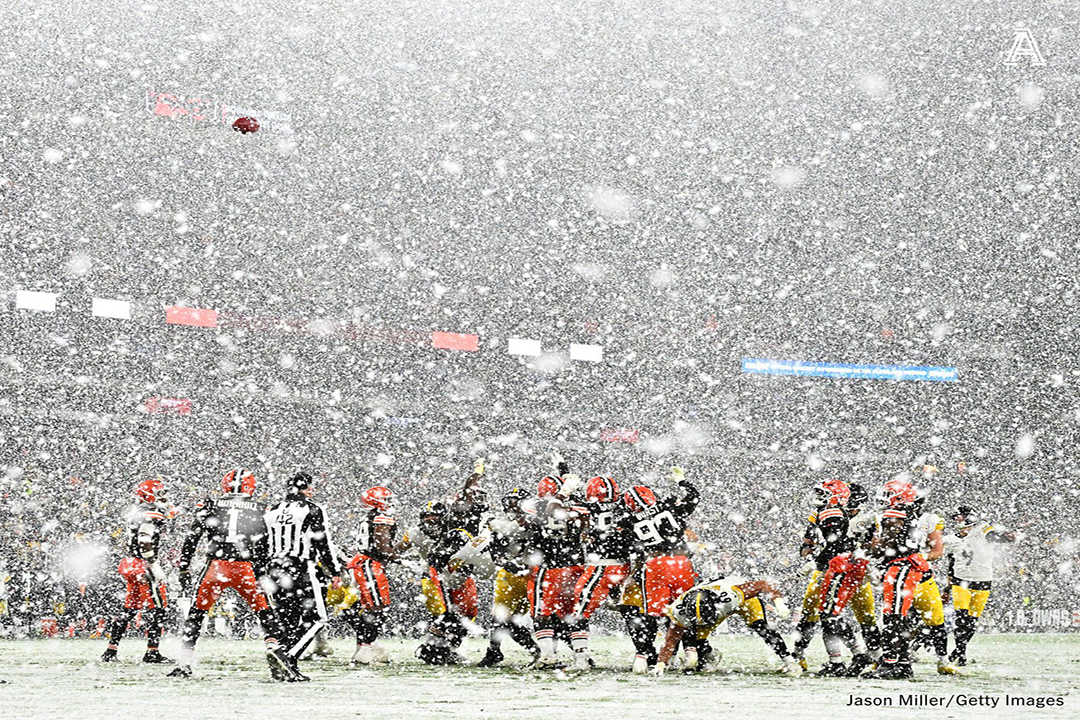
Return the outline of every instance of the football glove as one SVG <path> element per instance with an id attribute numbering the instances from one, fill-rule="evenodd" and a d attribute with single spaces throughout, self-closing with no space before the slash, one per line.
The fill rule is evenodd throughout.
<path id="1" fill-rule="evenodd" d="M 649 674 L 658 677 L 664 675 L 666 670 L 666 663 L 662 662 L 657 662 L 653 669 L 649 671 Z"/>
<path id="2" fill-rule="evenodd" d="M 558 497 L 567 498 L 576 492 L 581 486 L 581 478 L 575 474 L 568 474 L 563 478 L 563 482 L 562 486 L 557 494 Z"/>
<path id="3" fill-rule="evenodd" d="M 485 471 L 486 467 L 484 458 L 477 458 L 474 465 L 474 474 L 479 475 L 483 475 Z"/>

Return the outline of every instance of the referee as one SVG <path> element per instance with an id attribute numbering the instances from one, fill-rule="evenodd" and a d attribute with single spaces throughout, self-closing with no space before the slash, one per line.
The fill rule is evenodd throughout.
<path id="1" fill-rule="evenodd" d="M 264 516 L 269 535 L 269 575 L 274 584 L 271 595 L 284 631 L 283 646 L 294 667 L 304 651 L 327 622 L 324 588 L 319 580 L 315 564 L 321 564 L 330 576 L 334 587 L 340 586 L 341 571 L 337 551 L 330 537 L 325 510 L 311 499 L 314 494 L 313 479 L 307 472 L 300 472 L 291 479 L 284 500 L 268 510 Z"/>

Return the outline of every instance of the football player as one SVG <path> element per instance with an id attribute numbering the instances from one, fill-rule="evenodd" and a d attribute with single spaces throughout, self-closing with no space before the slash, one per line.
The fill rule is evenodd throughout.
<path id="1" fill-rule="evenodd" d="M 269 574 L 272 587 L 271 597 L 279 616 L 283 630 L 286 653 L 300 681 L 307 680 L 296 668 L 296 663 L 327 621 L 325 593 L 316 571 L 316 563 L 321 563 L 331 577 L 332 587 L 341 586 L 341 570 L 338 552 L 331 538 L 325 509 L 312 500 L 315 493 L 313 477 L 305 472 L 299 472 L 290 479 L 285 498 L 266 512 L 264 518 L 269 534 Z"/>
<path id="2" fill-rule="evenodd" d="M 820 587 L 818 611 L 821 620 L 823 636 L 829 660 L 817 675 L 830 676 L 856 676 L 871 665 L 871 659 L 861 635 L 856 635 L 843 617 L 844 610 L 855 595 L 863 587 L 869 562 L 859 541 L 868 542 L 869 538 L 858 538 L 852 531 L 851 517 L 847 507 L 852 495 L 851 487 L 836 478 L 822 483 L 815 488 L 817 524 L 824 541 L 816 559 L 824 571 Z M 845 666 L 841 659 L 844 645 L 851 647 L 853 656 L 850 666 Z"/>
<path id="3" fill-rule="evenodd" d="M 525 542 L 525 537 L 530 515 L 535 515 L 536 511 L 529 492 L 522 488 L 514 488 L 502 498 L 503 514 L 489 521 L 490 537 L 488 552 L 497 568 L 494 580 L 492 611 L 493 625 L 489 637 L 489 647 L 477 667 L 492 667 L 501 663 L 504 658 L 501 646 L 506 637 L 510 637 L 533 655 L 534 662 L 538 659 L 540 650 L 531 634 L 529 610 L 528 579 L 530 573 Z"/>
<path id="4" fill-rule="evenodd" d="M 994 574 L 994 545 L 1015 542 L 1017 537 L 1015 532 L 996 528 L 969 506 L 961 506 L 951 515 L 957 530 L 945 540 L 945 552 L 949 560 L 949 568 L 952 602 L 955 612 L 955 647 L 949 658 L 952 663 L 961 666 L 967 665 L 966 649 L 974 634 L 977 621 L 984 610 L 989 597 Z"/>
<path id="5" fill-rule="evenodd" d="M 356 649 L 351 661 L 361 664 L 384 663 L 389 662 L 389 654 L 376 641 L 382 628 L 386 609 L 390 606 L 390 587 L 384 565 L 396 561 L 409 546 L 408 540 L 397 542 L 395 538 L 397 527 L 397 504 L 393 494 L 387 487 L 375 486 L 363 491 L 361 501 L 370 509 L 361 521 L 358 530 L 358 552 L 349 562 L 347 567 L 352 571 L 359 598 L 345 613 L 356 634 Z"/>
<path id="6" fill-rule="evenodd" d="M 582 535 L 585 510 L 576 494 L 581 484 L 577 475 L 546 475 L 537 485 L 537 512 L 531 524 L 527 543 L 532 552 L 530 558 L 531 572 L 528 582 L 530 609 L 534 626 L 534 638 L 541 651 L 535 667 L 542 669 L 554 669 L 566 666 L 558 657 L 558 641 L 569 639 L 573 644 L 573 634 L 582 632 L 586 622 L 574 616 L 575 588 L 583 571 Z"/>
<path id="7" fill-rule="evenodd" d="M 675 481 L 682 491 L 681 495 L 658 500 L 652 490 L 645 486 L 633 486 L 623 496 L 629 513 L 626 522 L 635 539 L 636 550 L 643 558 L 636 582 L 642 595 L 643 625 L 641 632 L 648 637 L 655 637 L 659 621 L 670 603 L 695 585 L 696 576 L 684 538 L 688 519 L 700 502 L 700 494 L 694 485 L 687 480 L 682 469 L 676 466 L 671 472 L 671 479 Z M 633 669 L 635 673 L 647 672 L 649 659 L 639 652 L 635 659 Z"/>
<path id="8" fill-rule="evenodd" d="M 871 556 L 880 560 L 883 572 L 883 651 L 882 664 L 865 676 L 880 679 L 907 679 L 912 677 L 910 650 L 910 641 L 913 629 L 914 600 L 917 589 L 930 572 L 930 567 L 919 551 L 920 543 L 915 532 L 918 515 L 916 507 L 917 491 L 908 479 L 899 477 L 885 483 L 878 495 L 886 507 L 879 520 L 879 529 L 870 548 Z"/>
<path id="9" fill-rule="evenodd" d="M 256 579 L 265 574 L 268 557 L 267 534 L 264 518 L 265 506 L 254 498 L 256 480 L 254 474 L 244 469 L 232 469 L 225 474 L 221 482 L 222 497 L 207 497 L 197 504 L 193 521 L 182 545 L 178 566 L 182 590 L 189 595 L 194 589 L 194 600 L 184 623 L 180 658 L 177 666 L 169 675 L 173 677 L 190 677 L 192 656 L 207 614 L 215 605 L 224 588 L 233 588 L 256 616 L 263 629 L 267 660 L 274 679 L 294 682 L 298 677 L 289 658 L 279 646 L 282 630 L 276 614 Z M 208 541 L 206 562 L 197 580 L 192 582 L 191 563 L 200 540 L 205 535 Z"/>
<path id="10" fill-rule="evenodd" d="M 166 488 L 161 478 L 152 478 L 139 483 L 133 490 L 138 502 L 127 514 L 126 553 L 119 564 L 118 572 L 126 581 L 126 591 L 122 613 L 112 623 L 109 643 L 101 658 L 101 662 L 118 662 L 117 650 L 129 624 L 133 622 L 140 610 L 144 611 L 147 629 L 147 649 L 142 659 L 144 663 L 173 663 L 159 652 L 159 646 L 165 610 L 167 603 L 165 574 L 160 564 L 160 545 L 167 517 L 172 517 L 171 507 L 166 503 Z"/>
<path id="11" fill-rule="evenodd" d="M 621 597 L 622 589 L 630 574 L 630 557 L 633 544 L 631 534 L 624 520 L 626 511 L 618 485 L 613 477 L 595 476 L 588 481 L 585 490 L 585 570 L 576 583 L 574 592 L 576 600 L 574 615 L 583 620 L 582 627 L 571 635 L 576 669 L 587 669 L 593 664 L 588 654 L 589 621 L 602 604 L 612 596 Z"/>
<path id="12" fill-rule="evenodd" d="M 421 512 L 420 520 L 421 538 L 416 547 L 427 562 L 428 570 L 421 582 L 426 608 L 433 618 L 427 634 L 415 654 L 423 662 L 433 665 L 461 664 L 464 659 L 457 651 L 467 632 L 466 622 L 473 622 L 478 614 L 477 586 L 469 565 L 463 562 L 458 554 L 475 539 L 466 529 L 448 527 L 448 506 L 441 501 L 428 504 Z"/>
<path id="13" fill-rule="evenodd" d="M 666 609 L 665 614 L 670 624 L 656 664 L 650 673 L 658 676 L 663 675 L 680 643 L 686 647 L 686 669 L 695 669 L 702 660 L 698 651 L 700 641 L 706 640 L 712 631 L 749 601 L 759 601 L 760 596 L 773 600 L 781 614 L 787 614 L 780 591 L 765 581 L 754 581 L 748 582 L 736 577 L 729 577 L 709 581 L 695 586 L 678 596 Z M 793 677 L 801 676 L 802 670 L 797 660 L 790 654 L 778 634 L 779 646 L 776 650 L 784 663 L 783 673 Z"/>
<path id="14" fill-rule="evenodd" d="M 931 571 L 926 574 L 915 590 L 914 606 L 923 622 L 924 627 L 918 637 L 925 637 L 936 656 L 938 673 L 945 675 L 957 674 L 957 668 L 948 661 L 948 636 L 944 621 L 944 605 L 940 590 Z M 938 560 L 944 555 L 944 519 L 939 515 L 927 510 L 925 506 L 928 493 L 924 491 L 919 493 L 913 507 L 917 517 L 912 533 L 912 542 L 929 564 Z M 927 470 L 937 471 L 931 465 L 924 468 L 924 477 L 929 477 Z"/>

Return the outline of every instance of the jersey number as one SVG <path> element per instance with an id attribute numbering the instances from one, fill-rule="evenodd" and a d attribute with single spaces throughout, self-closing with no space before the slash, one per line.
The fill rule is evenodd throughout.
<path id="1" fill-rule="evenodd" d="M 358 537 L 359 546 L 361 550 L 366 553 L 369 549 L 370 539 L 370 523 L 366 520 L 360 523 L 357 537 Z"/>
<path id="2" fill-rule="evenodd" d="M 681 527 L 670 511 L 665 510 L 653 517 L 635 523 L 634 528 L 635 534 L 647 546 L 658 545 L 666 539 L 677 538 L 681 532 Z M 670 529 L 666 534 L 661 528 L 665 525 Z"/>
<path id="3" fill-rule="evenodd" d="M 240 510 L 236 508 L 228 509 L 229 522 L 228 520 L 228 533 L 225 540 L 230 543 L 235 543 L 240 541 L 243 536 L 238 533 L 238 523 L 240 514 Z"/>

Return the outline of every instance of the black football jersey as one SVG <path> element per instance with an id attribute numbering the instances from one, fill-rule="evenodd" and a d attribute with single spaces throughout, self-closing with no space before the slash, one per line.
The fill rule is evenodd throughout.
<path id="1" fill-rule="evenodd" d="M 830 560 L 839 555 L 854 550 L 855 544 L 849 530 L 848 518 L 844 510 L 836 507 L 829 507 L 818 512 L 816 521 L 822 540 L 822 544 L 815 557 L 818 570 L 824 571 L 828 566 Z"/>
<path id="2" fill-rule="evenodd" d="M 165 523 L 165 515 L 161 508 L 155 505 L 141 504 L 132 508 L 127 515 L 127 529 L 126 550 L 129 556 L 138 558 L 148 561 L 153 561 L 159 559 L 159 549 Z"/>
<path id="3" fill-rule="evenodd" d="M 614 562 L 620 564 L 628 564 L 633 544 L 633 537 L 623 521 L 627 511 L 621 503 L 589 503 L 584 506 L 587 511 L 585 537 L 585 565 L 593 565 Z"/>
<path id="4" fill-rule="evenodd" d="M 530 564 L 549 568 L 582 565 L 584 558 L 582 544 L 582 539 L 585 510 L 581 504 L 570 500 L 564 501 L 552 498 L 546 500 L 542 499 L 538 501 L 537 515 L 532 520 L 529 535 L 528 546 L 531 552 Z"/>
<path id="5" fill-rule="evenodd" d="M 395 540 L 397 521 L 394 514 L 385 510 L 373 509 L 363 517 L 358 527 L 357 538 L 359 552 L 380 562 L 386 562 L 388 558 L 378 548 L 375 542 L 375 531 L 377 526 L 385 526 L 389 528 L 391 544 Z"/>
<path id="6" fill-rule="evenodd" d="M 629 514 L 625 524 L 632 531 L 637 548 L 645 557 L 654 557 L 670 555 L 675 556 L 688 554 L 685 538 L 688 518 L 696 508 L 700 499 L 698 491 L 688 483 L 683 484 L 685 492 L 682 498 L 667 498 L 639 512 Z"/>
<path id="7" fill-rule="evenodd" d="M 184 568 L 189 565 L 199 540 L 204 534 L 208 542 L 207 555 L 210 560 L 265 562 L 266 553 L 266 540 L 267 532 L 264 518 L 265 506 L 261 503 L 244 495 L 226 495 L 219 498 L 206 498 L 197 505 L 194 519 L 181 551 L 180 567 Z"/>

